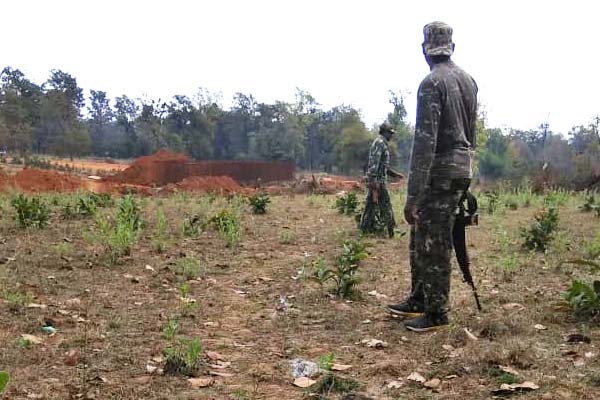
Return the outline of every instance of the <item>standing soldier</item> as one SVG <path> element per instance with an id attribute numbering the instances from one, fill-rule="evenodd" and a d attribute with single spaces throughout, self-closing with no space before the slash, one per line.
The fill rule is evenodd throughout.
<path id="1" fill-rule="evenodd" d="M 366 174 L 366 180 L 368 187 L 368 192 L 362 217 L 360 223 L 360 228 L 363 233 L 374 233 L 380 230 L 379 224 L 383 224 L 387 228 L 389 237 L 394 237 L 395 219 L 389 194 L 387 188 L 387 175 L 403 179 L 403 175 L 393 170 L 389 167 L 390 157 L 389 147 L 388 143 L 395 131 L 388 123 L 383 123 L 379 129 L 379 135 L 372 143 L 370 148 L 368 164 Z"/>
<path id="2" fill-rule="evenodd" d="M 412 291 L 407 300 L 400 304 L 388 306 L 390 312 L 400 315 L 417 317 L 405 321 L 405 326 L 412 331 L 426 332 L 448 324 L 452 239 L 452 232 L 458 203 L 469 186 L 472 175 L 471 159 L 475 144 L 475 131 L 477 111 L 477 86 L 474 79 L 450 60 L 454 50 L 451 27 L 441 22 L 433 22 L 424 27 L 423 53 L 431 69 L 430 74 L 421 82 L 418 92 L 416 125 L 409 174 L 407 199 L 404 211 L 405 219 L 411 226 L 411 259 Z"/>

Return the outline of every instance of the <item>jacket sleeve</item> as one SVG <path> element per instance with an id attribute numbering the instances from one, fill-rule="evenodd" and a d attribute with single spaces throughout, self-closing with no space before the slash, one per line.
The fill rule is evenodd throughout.
<path id="1" fill-rule="evenodd" d="M 417 108 L 417 116 L 409 172 L 407 203 L 418 205 L 422 199 L 423 193 L 429 182 L 431 169 L 435 155 L 440 120 L 443 101 L 442 91 L 439 83 L 434 81 L 429 77 L 422 81 L 418 91 Z"/>
<path id="2" fill-rule="evenodd" d="M 372 144 L 370 148 L 369 157 L 369 162 L 367 172 L 367 182 L 373 182 L 377 180 L 378 174 L 381 169 L 382 156 L 384 149 L 381 142 L 379 140 L 375 140 Z"/>

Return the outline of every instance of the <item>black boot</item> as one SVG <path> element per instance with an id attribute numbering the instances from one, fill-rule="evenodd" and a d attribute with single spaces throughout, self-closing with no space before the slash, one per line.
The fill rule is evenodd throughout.
<path id="1" fill-rule="evenodd" d="M 422 302 L 415 301 L 415 300 L 409 297 L 407 300 L 399 304 L 387 306 L 388 311 L 394 314 L 406 317 L 417 317 L 421 315 L 424 311 L 424 307 Z"/>
<path id="2" fill-rule="evenodd" d="M 407 320 L 404 323 L 405 327 L 410 330 L 416 332 L 428 332 L 436 330 L 448 325 L 449 323 L 447 314 L 444 313 L 438 314 L 425 313 L 419 317 Z"/>

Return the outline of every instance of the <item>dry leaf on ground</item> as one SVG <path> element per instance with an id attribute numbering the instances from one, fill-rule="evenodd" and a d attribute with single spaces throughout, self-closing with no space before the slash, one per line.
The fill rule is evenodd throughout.
<path id="1" fill-rule="evenodd" d="M 425 383 L 426 381 L 426 380 L 421 374 L 417 372 L 412 372 L 406 379 L 408 380 L 420 383 Z"/>
<path id="2" fill-rule="evenodd" d="M 334 363 L 331 368 L 331 370 L 336 371 L 344 371 L 349 369 L 352 368 L 352 365 L 338 364 Z"/>
<path id="3" fill-rule="evenodd" d="M 370 348 L 384 348 L 388 346 L 387 342 L 377 339 L 362 339 L 361 344 L 365 345 Z"/>
<path id="4" fill-rule="evenodd" d="M 307 377 L 299 377 L 294 380 L 293 384 L 298 387 L 303 388 L 307 388 L 315 384 L 317 382 Z"/>
<path id="5" fill-rule="evenodd" d="M 22 334 L 21 337 L 24 340 L 32 344 L 41 344 L 43 341 L 43 339 L 37 336 L 29 334 Z"/>
<path id="6" fill-rule="evenodd" d="M 502 384 L 500 388 L 492 391 L 493 394 L 502 395 L 506 395 L 511 394 L 516 392 L 527 391 L 531 391 L 539 389 L 539 386 L 533 382 L 528 381 L 518 384 Z"/>
<path id="7" fill-rule="evenodd" d="M 191 378 L 187 381 L 195 388 L 203 388 L 211 386 L 214 382 L 214 379 L 210 378 Z"/>

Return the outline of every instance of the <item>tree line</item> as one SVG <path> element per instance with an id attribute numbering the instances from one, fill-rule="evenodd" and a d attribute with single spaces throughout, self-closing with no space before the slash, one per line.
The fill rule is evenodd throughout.
<path id="1" fill-rule="evenodd" d="M 272 104 L 257 101 L 252 94 L 235 93 L 230 109 L 224 109 L 216 95 L 201 88 L 195 96 L 174 95 L 169 101 L 136 99 L 123 95 L 111 99 L 104 90 L 90 90 L 87 99 L 74 76 L 60 70 L 51 70 L 47 82 L 35 84 L 18 69 L 6 66 L 0 74 L 0 148 L 17 155 L 44 154 L 74 157 L 91 155 L 104 158 L 131 158 L 151 154 L 162 148 L 186 153 L 197 160 L 292 160 L 299 169 L 343 173 L 356 173 L 361 171 L 367 161 L 369 145 L 377 133 L 377 126 L 369 127 L 363 122 L 359 110 L 344 104 L 325 110 L 309 92 L 297 89 L 293 103 L 277 101 Z M 547 124 L 541 124 L 538 129 L 526 131 L 514 129 L 503 130 L 487 127 L 483 114 L 478 121 L 477 173 L 481 179 L 520 181 L 524 178 L 570 187 L 579 187 L 600 175 L 600 117 L 573 128 L 566 136 L 553 132 Z M 397 131 L 391 142 L 392 165 L 405 172 L 409 162 L 414 127 L 406 119 L 407 114 L 401 92 L 389 91 L 390 110 L 386 119 Z"/>
<path id="2" fill-rule="evenodd" d="M 297 89 L 294 103 L 277 101 L 273 104 L 258 102 L 252 94 L 235 93 L 231 109 L 224 109 L 214 94 L 202 89 L 192 98 L 177 94 L 169 101 L 134 99 L 124 95 L 111 99 L 104 90 L 90 90 L 86 100 L 82 88 L 78 86 L 76 78 L 61 70 L 52 70 L 47 81 L 39 85 L 28 79 L 20 70 L 6 67 L 0 74 L 0 147 L 13 154 L 51 154 L 74 157 L 93 155 L 99 157 L 130 158 L 151 154 L 162 148 L 183 152 L 198 160 L 292 160 L 300 169 L 345 172 L 360 170 L 368 157 L 368 148 L 377 128 L 368 128 L 362 120 L 359 110 L 344 104 L 324 110 L 310 93 Z M 412 130 L 405 120 L 406 114 L 402 97 L 399 93 L 390 92 L 391 113 L 389 117 L 400 133 L 393 144 L 394 162 L 398 165 L 406 165 L 408 161 L 407 149 L 412 139 Z"/>

